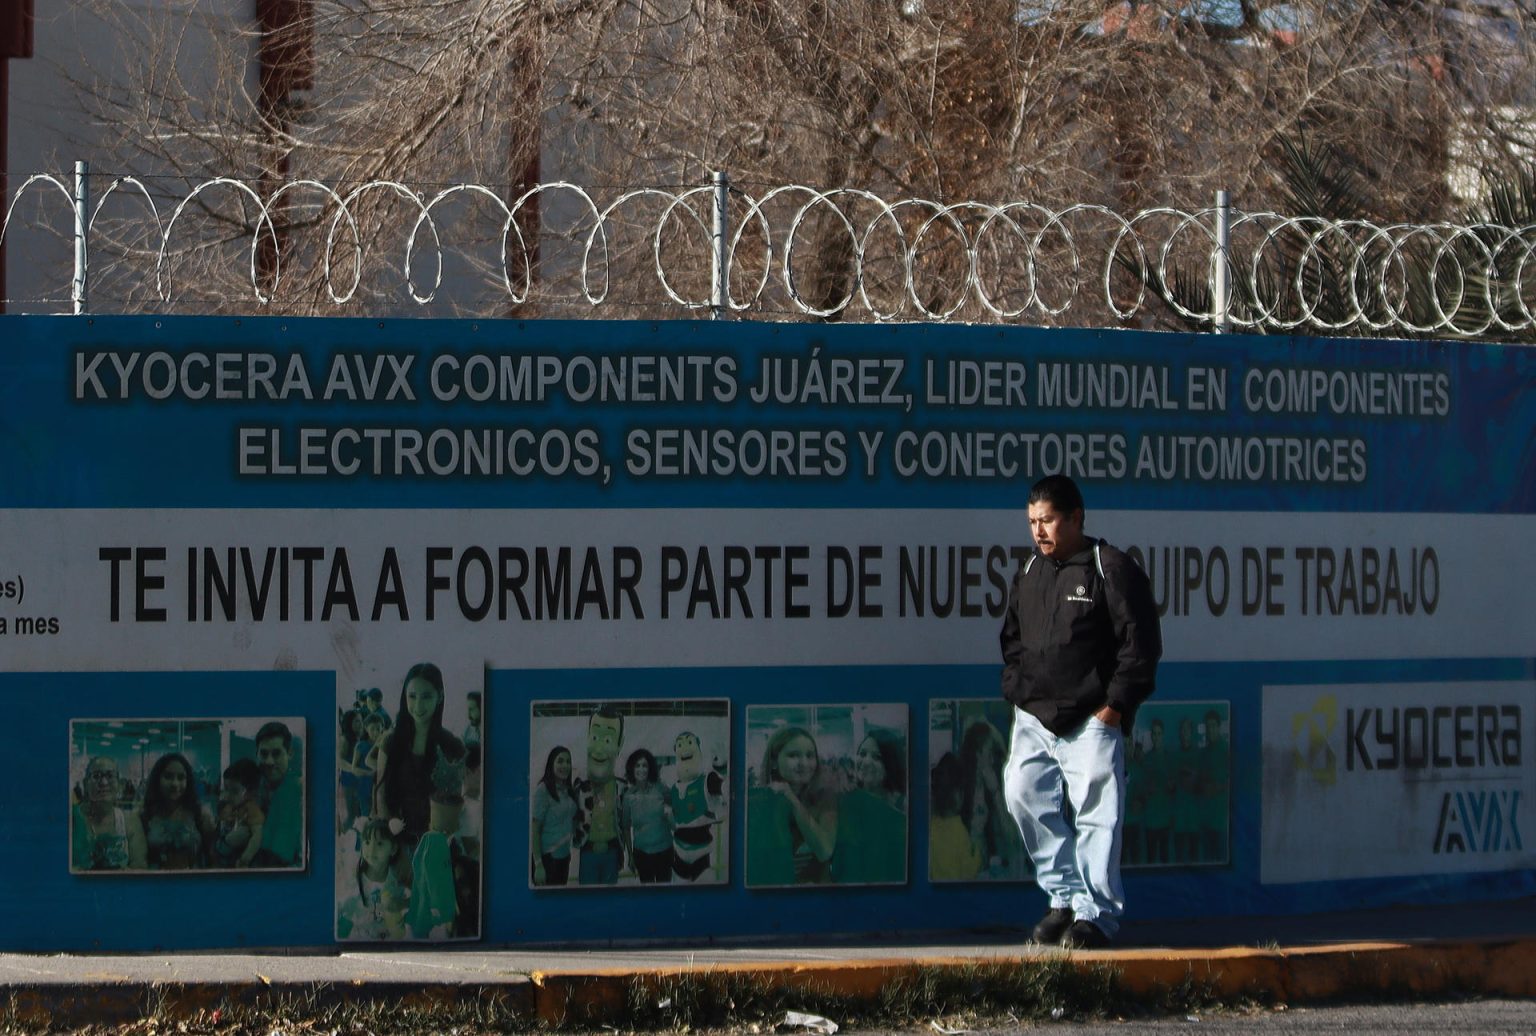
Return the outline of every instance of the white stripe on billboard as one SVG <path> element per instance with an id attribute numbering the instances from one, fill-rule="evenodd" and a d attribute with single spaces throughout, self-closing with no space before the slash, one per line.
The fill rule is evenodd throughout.
<path id="1" fill-rule="evenodd" d="M 0 553 L 49 560 L 23 569 L 27 596 L 6 642 L 9 667 L 153 670 L 173 648 L 181 665 L 262 669 L 282 656 L 302 667 L 346 668 L 359 649 L 382 650 L 407 628 L 430 629 L 435 643 L 490 664 L 524 668 L 797 664 L 966 664 L 991 659 L 1006 585 L 1029 540 L 1019 512 L 997 510 L 191 510 L 78 510 L 10 511 L 0 529 Z M 1290 514 L 1090 511 L 1088 529 L 1141 556 L 1163 609 L 1169 661 L 1252 661 L 1523 656 L 1530 648 L 1524 629 L 1504 617 L 1536 579 L 1536 557 L 1520 546 L 1527 518 L 1495 515 Z"/>

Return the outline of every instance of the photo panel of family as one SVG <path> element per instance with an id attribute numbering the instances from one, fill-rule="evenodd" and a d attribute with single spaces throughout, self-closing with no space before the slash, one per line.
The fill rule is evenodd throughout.
<path id="1" fill-rule="evenodd" d="M 338 686 L 336 822 L 336 938 L 341 941 L 438 941 L 478 939 L 481 931 L 484 739 L 483 669 L 447 677 L 436 663 L 417 662 L 395 673 L 387 694 L 382 686 Z"/>
<path id="2" fill-rule="evenodd" d="M 899 703 L 792 706 L 748 706 L 746 747 L 748 763 L 745 846 L 745 885 L 760 888 L 831 884 L 850 885 L 905 884 L 908 878 L 909 727 L 907 705 Z"/>
<path id="3" fill-rule="evenodd" d="M 1230 704 L 1225 701 L 1146 703 L 1139 709 L 1128 750 L 1127 805 L 1123 830 L 1122 866 L 1126 868 L 1226 865 L 1230 860 L 1231 760 L 1229 734 Z"/>
<path id="4" fill-rule="evenodd" d="M 1017 825 L 1007 810 L 1003 795 L 1002 770 L 1007 756 L 1014 706 L 999 698 L 989 699 L 932 699 L 929 704 L 929 880 L 934 883 L 988 881 L 1032 881 L 1032 868 Z"/>
<path id="5" fill-rule="evenodd" d="M 531 703 L 529 778 L 529 883 L 535 889 L 671 886 L 680 884 L 719 885 L 729 881 L 730 702 L 726 699 L 674 700 L 536 701 Z"/>
<path id="6" fill-rule="evenodd" d="M 301 871 L 306 867 L 305 725 L 302 717 L 241 718 L 71 719 L 70 728 L 69 870 L 77 874 L 275 871 Z"/>

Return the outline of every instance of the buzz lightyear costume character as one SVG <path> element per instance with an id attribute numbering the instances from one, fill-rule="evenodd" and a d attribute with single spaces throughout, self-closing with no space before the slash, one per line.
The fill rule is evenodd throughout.
<path id="1" fill-rule="evenodd" d="M 725 817 L 725 785 L 723 764 L 718 764 L 706 773 L 703 767 L 704 754 L 699 737 L 691 731 L 684 731 L 677 736 L 674 744 L 676 782 L 668 789 L 668 799 L 673 819 L 673 872 L 681 880 L 695 882 L 710 868 L 717 827 Z M 719 878 L 723 860 L 715 860 L 715 878 Z"/>

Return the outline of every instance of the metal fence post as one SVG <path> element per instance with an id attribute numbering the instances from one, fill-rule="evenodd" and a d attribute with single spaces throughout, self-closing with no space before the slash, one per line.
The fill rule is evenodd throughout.
<path id="1" fill-rule="evenodd" d="M 1213 269 L 1212 274 L 1214 331 L 1219 334 L 1229 333 L 1231 329 L 1230 311 L 1230 196 L 1227 190 L 1217 190 L 1216 195 L 1216 250 L 1213 256 Z"/>
<path id="2" fill-rule="evenodd" d="M 712 173 L 713 194 L 711 299 L 712 319 L 722 319 L 729 315 L 729 248 L 728 241 L 730 229 L 728 204 L 730 183 L 728 174 L 722 170 Z"/>
<path id="3" fill-rule="evenodd" d="M 87 236 L 89 224 L 89 163 L 84 161 L 76 161 L 74 168 L 74 207 L 75 211 L 74 248 L 74 276 L 72 286 L 73 311 L 76 316 L 87 313 L 89 308 L 88 293 L 88 253 Z"/>

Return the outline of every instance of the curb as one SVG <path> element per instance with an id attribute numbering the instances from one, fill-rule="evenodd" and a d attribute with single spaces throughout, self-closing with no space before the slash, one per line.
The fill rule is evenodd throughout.
<path id="1" fill-rule="evenodd" d="M 1105 950 L 989 957 L 911 958 L 816 964 L 795 963 L 719 965 L 702 968 L 628 969 L 533 972 L 538 1018 L 546 1024 L 622 1024 L 631 987 L 637 980 L 655 986 L 663 979 L 688 977 L 717 992 L 742 981 L 758 982 L 771 989 L 804 989 L 860 1001 L 875 1000 L 890 982 L 915 979 L 924 971 L 1029 963 L 1046 959 L 1065 959 L 1084 971 L 1110 968 L 1121 991 L 1155 1003 L 1177 990 L 1192 988 L 1220 1002 L 1245 1000 L 1302 1005 L 1371 998 L 1420 999 L 1466 995 L 1536 997 L 1536 940 L 1504 940 L 1460 943 L 1356 943 L 1321 948 L 1182 950 Z"/>
<path id="2" fill-rule="evenodd" d="M 1249 998 L 1299 1005 L 1381 997 L 1407 1000 L 1458 995 L 1536 997 L 1536 940 L 1489 940 L 1485 941 L 1408 943 L 1373 942 L 1266 950 L 1233 949 L 1210 951 L 1115 952 L 1099 951 L 1090 955 L 1118 969 L 1121 988 L 1136 994 L 1153 994 L 1178 987 L 1182 983 L 1195 983 L 1219 999 Z"/>
<path id="3" fill-rule="evenodd" d="M 635 990 L 659 992 L 684 979 L 700 997 L 722 996 L 746 986 L 771 991 L 798 990 L 873 1004 L 892 982 L 916 980 L 926 974 L 1065 961 L 1085 972 L 1110 970 L 1120 991 L 1153 1004 L 1182 989 L 1216 1001 L 1251 1001 L 1305 1005 L 1357 999 L 1411 1000 L 1472 995 L 1536 998 L 1536 940 L 1480 941 L 1409 943 L 1383 942 L 1278 949 L 1110 950 L 928 958 L 897 958 L 811 963 L 785 962 L 535 971 L 486 982 L 402 981 L 153 981 L 116 979 L 9 984 L 7 1022 L 20 1027 L 58 1029 L 133 1022 L 148 1017 L 210 1020 L 210 1013 L 230 1007 L 315 1012 L 339 1005 L 387 1004 L 391 1010 L 418 1008 L 431 1011 L 476 1007 L 546 1026 L 632 1027 Z"/>

